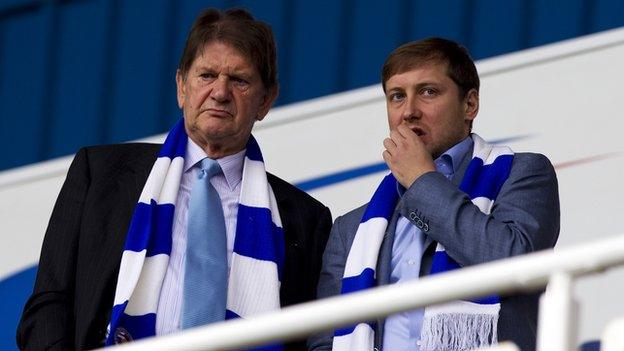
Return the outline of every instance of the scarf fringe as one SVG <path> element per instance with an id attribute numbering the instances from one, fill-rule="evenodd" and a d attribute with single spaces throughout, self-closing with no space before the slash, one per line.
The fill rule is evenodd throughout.
<path id="1" fill-rule="evenodd" d="M 466 351 L 497 344 L 498 340 L 497 336 L 498 316 L 501 304 L 483 305 L 460 301 L 445 305 L 441 309 L 436 306 L 428 307 L 424 316 L 421 334 L 421 351 Z M 465 304 L 470 304 L 470 308 L 466 308 Z M 451 312 L 455 310 L 460 312 Z"/>

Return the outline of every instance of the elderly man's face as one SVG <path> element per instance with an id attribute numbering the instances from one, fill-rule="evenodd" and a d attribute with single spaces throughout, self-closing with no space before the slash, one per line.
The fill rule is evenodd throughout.
<path id="1" fill-rule="evenodd" d="M 249 137 L 254 123 L 264 118 L 276 97 L 276 91 L 266 91 L 257 68 L 237 50 L 228 44 L 216 41 L 206 45 L 193 62 L 186 77 L 182 76 L 180 72 L 176 75 L 178 104 L 183 110 L 186 130 L 190 138 L 205 150 L 210 158 L 217 158 L 238 152 L 244 148 Z"/>
<path id="2" fill-rule="evenodd" d="M 386 97 L 388 120 L 390 129 L 394 130 L 401 124 L 405 124 L 419 136 L 429 154 L 435 159 L 454 145 L 468 136 L 471 122 L 477 115 L 479 103 L 478 93 L 473 89 L 462 99 L 458 85 L 448 76 L 446 64 L 428 64 L 408 71 L 391 76 L 386 83 Z"/>

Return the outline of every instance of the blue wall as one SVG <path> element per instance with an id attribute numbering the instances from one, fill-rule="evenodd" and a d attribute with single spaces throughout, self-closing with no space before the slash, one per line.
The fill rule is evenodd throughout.
<path id="1" fill-rule="evenodd" d="M 370 0 L 317 0 L 207 1 L 185 0 L 82 0 L 46 1 L 0 0 L 0 150 L 0 170 L 74 153 L 82 145 L 119 142 L 164 132 L 180 115 L 175 100 L 174 73 L 187 31 L 199 10 L 209 6 L 224 8 L 241 5 L 272 25 L 278 42 L 281 92 L 277 105 L 285 104 L 377 83 L 381 64 L 388 53 L 403 42 L 433 35 L 451 38 L 463 42 L 477 59 L 496 55 L 624 25 L 624 2 L 617 0 L 505 0 L 450 0 L 446 1 Z"/>

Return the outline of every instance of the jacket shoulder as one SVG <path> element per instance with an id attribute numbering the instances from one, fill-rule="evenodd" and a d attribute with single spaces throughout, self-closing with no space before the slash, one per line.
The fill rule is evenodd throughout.
<path id="1" fill-rule="evenodd" d="M 345 233 L 349 233 L 346 235 L 354 237 L 368 204 L 368 202 L 348 212 L 337 217 L 334 223 L 334 227 L 339 231 Z"/>
<path id="2" fill-rule="evenodd" d="M 521 152 L 515 154 L 512 166 L 512 172 L 517 171 L 532 173 L 543 174 L 555 174 L 555 169 L 551 162 L 545 155 L 538 153 Z"/>
<path id="3" fill-rule="evenodd" d="M 99 174 L 106 173 L 122 167 L 127 167 L 138 170 L 145 169 L 150 170 L 156 159 L 161 146 L 160 144 L 137 143 L 128 143 L 122 144 L 100 145 L 83 147 L 77 152 L 74 163 L 77 159 L 87 164 L 92 174 Z"/>
<path id="4" fill-rule="evenodd" d="M 87 146 L 80 149 L 77 153 L 84 152 L 92 159 L 111 158 L 143 158 L 149 156 L 156 157 L 162 145 L 161 144 L 143 143 L 125 143 L 123 144 L 117 144 L 99 145 Z"/>
<path id="5" fill-rule="evenodd" d="M 526 152 L 518 152 L 520 153 L 515 153 L 514 156 L 518 160 L 524 162 L 530 162 L 542 164 L 551 164 L 550 160 L 544 155 L 540 153 Z"/>
<path id="6" fill-rule="evenodd" d="M 308 207 L 313 207 L 319 210 L 323 210 L 327 207 L 304 191 L 282 179 L 268 172 L 267 173 L 267 179 L 273 190 L 278 202 L 288 200 L 296 203 L 303 204 Z"/>

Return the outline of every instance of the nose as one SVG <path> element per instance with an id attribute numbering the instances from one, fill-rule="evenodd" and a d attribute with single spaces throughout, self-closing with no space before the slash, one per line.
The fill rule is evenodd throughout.
<path id="1" fill-rule="evenodd" d="M 415 120 L 419 120 L 422 116 L 422 112 L 419 107 L 415 99 L 408 99 L 404 105 L 404 108 L 402 112 L 402 119 L 406 122 L 411 122 Z"/>
<path id="2" fill-rule="evenodd" d="M 210 96 L 214 100 L 218 102 L 228 102 L 231 96 L 230 87 L 228 80 L 228 78 L 223 76 L 219 76 L 213 83 L 213 85 Z"/>

